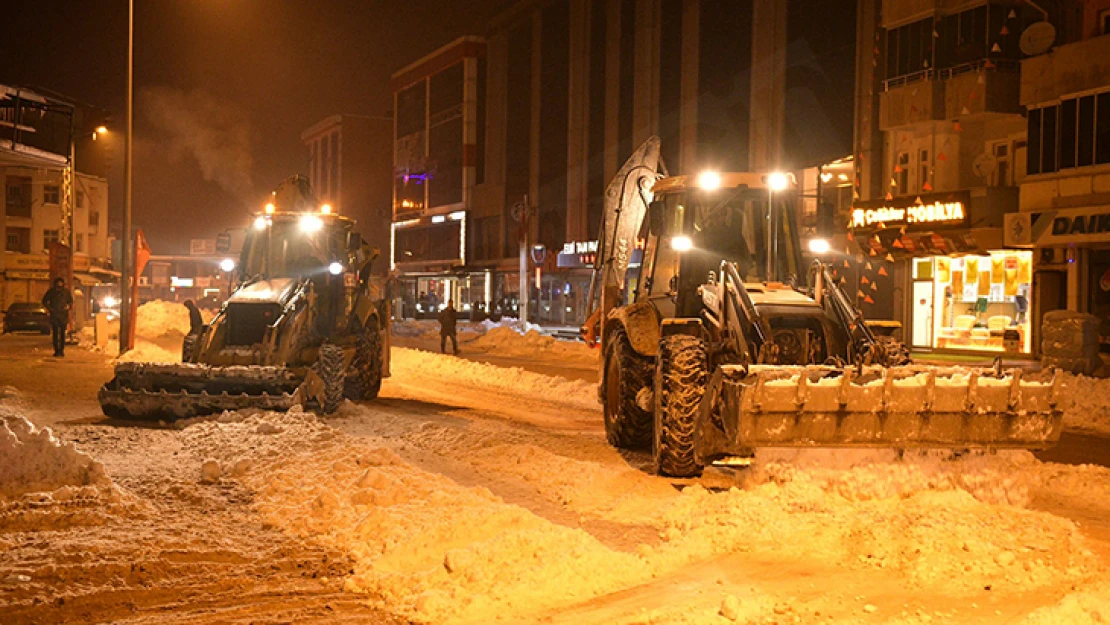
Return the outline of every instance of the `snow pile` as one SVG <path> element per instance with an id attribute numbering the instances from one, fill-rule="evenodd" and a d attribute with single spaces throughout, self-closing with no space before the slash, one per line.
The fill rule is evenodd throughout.
<path id="1" fill-rule="evenodd" d="M 55 499 L 70 498 L 80 492 L 74 488 L 91 487 L 95 490 L 109 488 L 112 484 L 102 464 L 76 449 L 72 443 L 63 443 L 56 439 L 50 429 L 38 429 L 22 415 L 6 409 L 0 409 L 0 478 L 0 500 L 17 498 L 29 493 L 55 491 Z"/>
<path id="2" fill-rule="evenodd" d="M 411 349 L 393 347 L 390 364 L 393 376 L 403 384 L 423 386 L 431 390 L 437 389 L 450 393 L 471 388 L 527 397 L 588 410 L 597 409 L 597 386 L 588 382 L 538 374 L 514 367 L 510 368 L 463 360 Z"/>
<path id="3" fill-rule="evenodd" d="M 189 312 L 181 303 L 153 300 L 139 306 L 135 331 L 135 343 L 134 348 L 119 358 L 120 362 L 180 362 L 182 343 L 190 327 Z M 113 339 L 103 348 L 103 352 L 112 355 L 118 354 L 119 348 L 118 336 L 119 324 L 118 320 L 110 323 L 109 334 Z M 92 346 L 92 333 L 82 337 L 87 346 L 94 351 L 101 351 Z M 209 322 L 213 315 L 210 311 L 200 309 L 205 322 Z"/>
<path id="4" fill-rule="evenodd" d="M 1110 622 L 1110 583 L 1104 582 L 1079 589 L 1065 596 L 1057 604 L 1036 610 L 1020 623 L 1022 625 L 1098 625 Z"/>
<path id="5" fill-rule="evenodd" d="M 399 319 L 392 322 L 392 332 L 394 336 L 400 337 L 423 338 L 433 338 L 439 336 L 439 325 L 436 321 L 407 319 Z"/>
<path id="6" fill-rule="evenodd" d="M 1110 402 L 1106 402 L 1110 394 L 1110 378 L 1103 379 L 1071 374 L 1062 374 L 1064 378 L 1061 391 L 1065 428 L 1092 431 L 1103 434 L 1110 434 Z"/>
<path id="7" fill-rule="evenodd" d="M 545 335 L 534 329 L 521 330 L 518 326 L 497 326 L 491 328 L 483 335 L 472 342 L 471 346 L 485 352 L 495 352 L 499 355 L 535 358 L 553 357 L 561 361 L 572 361 L 585 364 L 597 364 L 598 352 L 581 342 L 559 340 L 551 336 Z"/>

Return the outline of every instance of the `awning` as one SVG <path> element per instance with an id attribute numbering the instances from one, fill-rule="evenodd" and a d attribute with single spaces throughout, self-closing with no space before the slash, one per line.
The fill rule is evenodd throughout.
<path id="1" fill-rule="evenodd" d="M 855 229 L 849 233 L 849 239 L 855 242 L 861 252 L 866 256 L 899 259 L 932 256 L 963 255 L 984 255 L 989 252 L 1003 249 L 1003 235 L 1002 228 L 979 228 L 952 230 L 939 230 L 931 232 L 910 232 L 902 228 L 877 228 L 875 229 Z"/>
<path id="2" fill-rule="evenodd" d="M 105 281 L 89 273 L 81 272 L 74 272 L 74 279 L 83 285 L 88 286 L 92 286 L 104 283 Z"/>

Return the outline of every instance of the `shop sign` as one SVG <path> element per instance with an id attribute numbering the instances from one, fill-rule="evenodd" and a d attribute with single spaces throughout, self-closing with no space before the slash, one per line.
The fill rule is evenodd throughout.
<path id="1" fill-rule="evenodd" d="M 1110 242 L 1110 206 L 1082 209 L 1065 209 L 1053 211 L 1016 213 L 1005 215 L 1005 244 L 1011 246 L 1027 246 L 1046 247 L 1079 243 Z"/>
<path id="2" fill-rule="evenodd" d="M 873 226 L 892 227 L 915 226 L 920 227 L 965 225 L 968 220 L 968 207 L 971 196 L 965 192 L 958 193 L 935 194 L 881 201 L 859 202 L 854 206 L 850 228 L 865 228 Z"/>
<path id="3" fill-rule="evenodd" d="M 190 239 L 190 255 L 212 255 L 216 254 L 217 248 L 217 243 L 216 239 Z"/>
<path id="4" fill-rule="evenodd" d="M 596 253 L 598 249 L 598 240 L 591 240 L 589 241 L 576 241 L 566 242 L 562 249 L 562 254 L 581 254 Z"/>

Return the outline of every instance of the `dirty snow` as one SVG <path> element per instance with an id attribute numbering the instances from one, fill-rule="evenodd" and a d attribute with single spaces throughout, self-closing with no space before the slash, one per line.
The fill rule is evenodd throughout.
<path id="1" fill-rule="evenodd" d="M 1079 375 L 1063 374 L 1065 379 L 1062 388 L 1065 428 L 1088 431 L 1110 436 L 1110 378 L 1096 378 Z"/>
<path id="2" fill-rule="evenodd" d="M 182 344 L 190 326 L 189 313 L 182 303 L 153 300 L 139 306 L 135 331 L 135 344 L 133 349 L 117 359 L 121 362 L 180 362 Z M 81 337 L 82 343 L 90 349 L 112 355 L 119 354 L 119 321 L 109 323 L 109 334 L 111 338 L 104 348 L 93 347 L 93 330 L 90 325 L 82 330 Z M 202 316 L 207 323 L 214 315 L 212 311 L 201 309 Z"/>
<path id="3" fill-rule="evenodd" d="M 53 499 L 68 499 L 78 495 L 110 488 L 111 482 L 102 464 L 80 451 L 73 444 L 60 442 L 49 428 L 40 429 L 19 413 L 9 408 L 0 407 L 0 500 L 17 498 L 32 493 L 53 493 Z"/>

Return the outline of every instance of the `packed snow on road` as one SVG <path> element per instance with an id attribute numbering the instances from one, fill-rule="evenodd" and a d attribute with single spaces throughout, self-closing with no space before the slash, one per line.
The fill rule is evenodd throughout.
<path id="1" fill-rule="evenodd" d="M 393 348 L 391 377 L 376 402 L 346 403 L 336 415 L 240 411 L 146 428 L 97 419 L 92 397 L 89 416 L 43 428 L 27 419 L 43 390 L 5 388 L 0 396 L 0 609 L 14 622 L 250 622 L 254 621 L 476 623 L 965 623 L 1080 624 L 1110 622 L 1110 468 L 1042 462 L 1028 452 L 976 453 L 761 449 L 750 468 L 709 470 L 699 479 L 674 480 L 651 476 L 647 452 L 619 452 L 606 445 L 595 383 L 399 347 Z M 596 352 L 515 326 L 461 327 L 473 352 L 530 355 L 554 368 L 563 359 L 596 359 Z M 1069 432 L 1110 433 L 1110 390 L 1103 381 L 1072 377 L 1066 385 Z M 140 338 L 152 346 L 186 319 L 150 314 Z M 426 333 L 430 326 L 412 326 L 410 338 Z"/>

